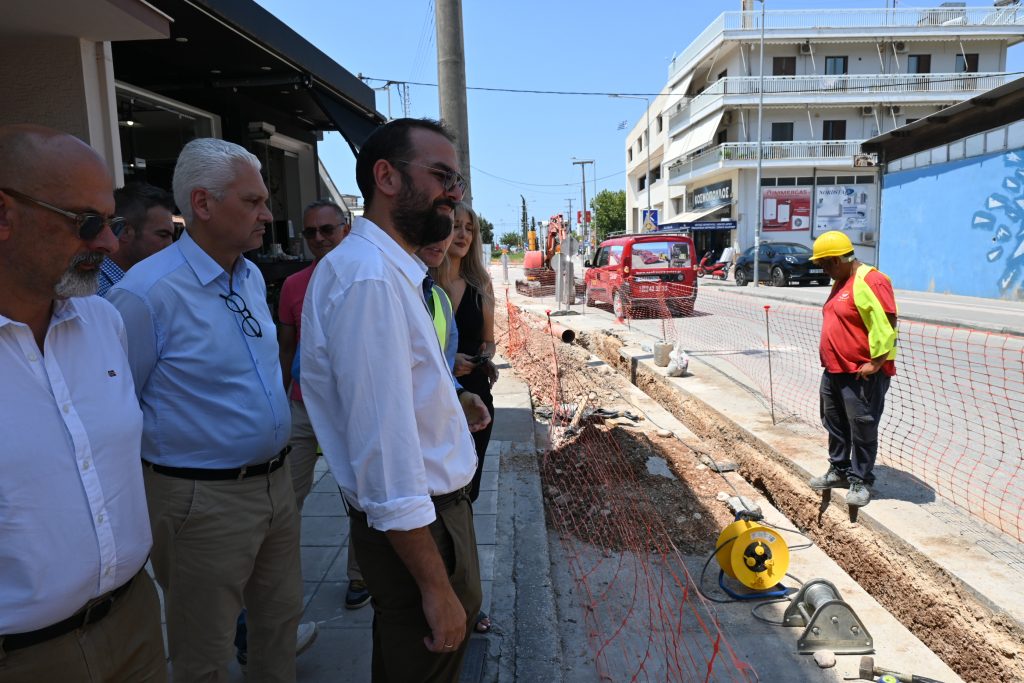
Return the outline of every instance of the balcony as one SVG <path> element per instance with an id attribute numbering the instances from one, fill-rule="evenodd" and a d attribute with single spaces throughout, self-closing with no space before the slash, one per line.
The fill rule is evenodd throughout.
<path id="1" fill-rule="evenodd" d="M 930 73 L 926 74 L 872 74 L 825 76 L 819 75 L 797 76 L 765 76 L 764 81 L 765 105 L 796 104 L 833 104 L 846 102 L 851 105 L 874 104 L 943 103 L 967 98 L 1014 80 L 1016 76 L 1003 73 Z M 724 106 L 756 105 L 759 92 L 759 77 L 728 77 L 717 81 L 682 105 L 679 111 L 671 114 L 669 121 L 669 134 L 673 135 L 711 110 Z"/>
<path id="2" fill-rule="evenodd" d="M 954 7 L 877 9 L 779 10 L 765 12 L 765 40 L 792 38 L 808 39 L 839 37 L 948 36 L 993 35 L 1024 36 L 1024 9 L 1018 6 L 990 7 Z M 761 32 L 761 11 L 734 11 L 721 14 L 669 64 L 669 80 L 681 71 L 689 68 L 712 46 L 725 40 L 758 40 Z"/>
<path id="3" fill-rule="evenodd" d="M 777 166 L 824 164 L 840 166 L 852 166 L 853 156 L 860 152 L 862 140 L 813 140 L 809 141 L 763 142 L 763 164 L 768 167 Z M 669 164 L 669 184 L 678 184 L 717 169 L 729 167 L 751 167 L 757 165 L 757 142 L 730 142 L 711 147 L 692 156 Z"/>

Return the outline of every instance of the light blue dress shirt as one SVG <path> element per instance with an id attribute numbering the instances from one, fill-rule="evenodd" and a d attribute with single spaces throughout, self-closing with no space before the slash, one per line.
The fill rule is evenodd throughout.
<path id="1" fill-rule="evenodd" d="M 231 285 L 262 328 L 262 338 L 244 335 L 241 314 L 230 311 L 221 295 L 229 295 L 229 274 L 198 246 L 186 231 L 176 243 L 137 264 L 108 294 L 108 299 L 120 312 L 125 322 L 129 359 L 144 418 L 142 459 L 170 467 L 225 469 L 266 462 L 275 456 L 288 442 L 291 427 L 289 406 L 282 381 L 274 323 L 266 301 L 266 285 L 257 267 L 242 257 L 235 263 Z"/>

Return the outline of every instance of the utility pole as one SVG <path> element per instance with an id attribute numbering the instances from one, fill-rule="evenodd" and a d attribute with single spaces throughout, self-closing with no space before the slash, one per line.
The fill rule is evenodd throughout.
<path id="1" fill-rule="evenodd" d="M 764 72 L 765 6 L 765 0 L 760 0 L 761 4 L 760 27 L 760 37 L 758 118 L 755 189 L 755 199 L 757 204 L 756 219 L 754 232 L 753 282 L 756 289 L 760 283 L 760 262 L 759 255 L 763 216 L 763 191 L 761 186 L 762 180 L 763 158 L 763 128 Z"/>
<path id="2" fill-rule="evenodd" d="M 463 177 L 468 181 L 463 201 L 472 204 L 472 192 L 467 104 L 462 9 L 461 0 L 435 0 L 435 16 L 438 63 L 439 105 L 441 119 L 456 137 L 455 145 Z"/>
<path id="3" fill-rule="evenodd" d="M 580 166 L 582 174 L 583 221 L 582 234 L 582 238 L 586 250 L 589 239 L 590 223 L 587 217 L 586 182 L 585 173 L 585 164 L 594 164 L 594 160 L 574 160 L 572 164 Z"/>

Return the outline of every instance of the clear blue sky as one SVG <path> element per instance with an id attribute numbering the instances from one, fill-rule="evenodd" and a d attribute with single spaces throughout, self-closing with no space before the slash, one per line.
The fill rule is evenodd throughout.
<path id="1" fill-rule="evenodd" d="M 693 0 L 660 2 L 596 0 L 524 0 L 498 3 L 487 0 L 463 0 L 467 85 L 521 89 L 657 93 L 666 85 L 669 59 L 680 52 L 722 11 L 740 10 L 740 0 Z M 572 158 L 595 159 L 599 190 L 625 188 L 625 133 L 644 116 L 644 101 L 594 96 L 569 96 L 469 91 L 468 104 L 474 207 L 495 224 L 496 235 L 518 228 L 521 195 L 526 197 L 529 213 L 540 221 L 567 209 L 567 198 L 572 198 L 574 215 L 580 204 L 580 167 L 572 165 Z M 433 1 L 343 2 L 336 0 L 256 0 L 352 73 L 394 81 L 437 82 Z M 339 136 L 329 133 L 320 149 L 327 168 L 342 192 L 356 193 L 353 155 Z M 768 9 L 885 8 L 887 0 L 768 0 Z M 410 86 L 411 117 L 438 117 L 438 96 L 436 87 Z M 1008 71 L 1024 71 L 1024 45 L 1010 48 Z M 403 111 L 398 91 L 391 87 L 391 113 L 399 117 Z M 941 1 L 900 0 L 899 7 L 937 6 Z M 377 109 L 387 115 L 388 97 L 384 91 L 377 93 Z M 587 165 L 587 201 L 593 196 L 592 167 Z M 970 0 L 968 6 L 989 6 L 992 0 Z M 616 129 L 622 120 L 628 121 L 626 130 Z"/>

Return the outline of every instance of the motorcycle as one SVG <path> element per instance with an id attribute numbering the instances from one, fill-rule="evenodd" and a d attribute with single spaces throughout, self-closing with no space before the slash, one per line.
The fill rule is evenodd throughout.
<path id="1" fill-rule="evenodd" d="M 712 252 L 708 251 L 701 259 L 697 267 L 697 277 L 702 278 L 706 275 L 710 275 L 712 279 L 717 278 L 722 280 L 726 280 L 732 263 L 720 261 L 711 264 L 712 256 Z"/>

